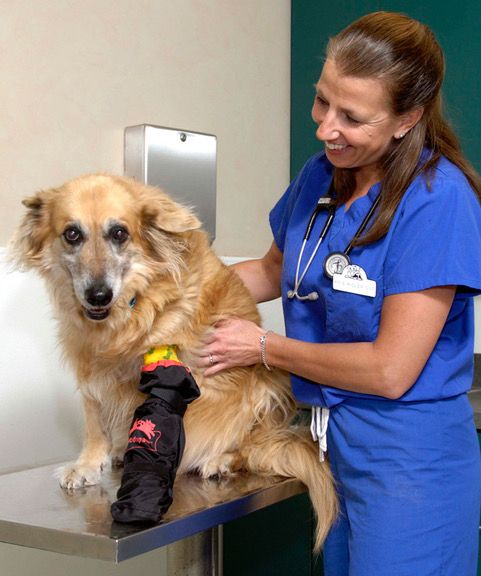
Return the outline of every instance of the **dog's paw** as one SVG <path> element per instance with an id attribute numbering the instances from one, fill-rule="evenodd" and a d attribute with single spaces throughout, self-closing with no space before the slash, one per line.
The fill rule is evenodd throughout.
<path id="1" fill-rule="evenodd" d="M 204 478 L 217 478 L 230 476 L 235 474 L 235 471 L 239 469 L 238 462 L 238 455 L 230 453 L 225 453 L 211 459 L 203 464 L 200 470 L 200 475 Z"/>
<path id="2" fill-rule="evenodd" d="M 78 463 L 74 463 L 58 469 L 56 475 L 62 488 L 66 490 L 75 490 L 87 486 L 91 486 L 99 483 L 101 477 L 103 466 L 91 466 Z"/>

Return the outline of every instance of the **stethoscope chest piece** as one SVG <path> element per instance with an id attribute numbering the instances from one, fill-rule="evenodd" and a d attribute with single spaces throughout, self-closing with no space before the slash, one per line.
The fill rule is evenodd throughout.
<path id="1" fill-rule="evenodd" d="M 334 274 L 342 274 L 343 270 L 350 264 L 350 258 L 346 253 L 342 252 L 331 252 L 326 258 L 324 262 L 324 270 L 325 274 L 329 279 L 333 278 Z"/>

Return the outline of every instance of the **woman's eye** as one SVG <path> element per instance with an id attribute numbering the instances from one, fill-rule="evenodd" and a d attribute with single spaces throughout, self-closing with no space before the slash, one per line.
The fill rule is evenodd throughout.
<path id="1" fill-rule="evenodd" d="M 64 238 L 67 243 L 71 245 L 76 245 L 80 243 L 83 239 L 83 235 L 81 231 L 76 227 L 69 227 L 64 230 L 63 235 Z"/>
<path id="2" fill-rule="evenodd" d="M 121 226 L 118 226 L 111 229 L 110 233 L 110 237 L 112 241 L 118 244 L 122 244 L 126 242 L 127 241 L 129 237 L 129 233 L 128 232 L 125 228 Z"/>
<path id="3" fill-rule="evenodd" d="M 349 123 L 354 124 L 361 124 L 361 121 L 358 120 L 348 115 L 346 115 L 346 119 Z"/>

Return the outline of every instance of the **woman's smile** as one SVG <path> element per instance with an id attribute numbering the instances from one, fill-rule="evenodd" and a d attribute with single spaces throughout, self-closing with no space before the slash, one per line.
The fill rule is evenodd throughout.
<path id="1" fill-rule="evenodd" d="M 344 151 L 347 147 L 347 145 L 331 143 L 329 142 L 325 142 L 325 145 L 328 150 L 335 152 L 337 151 L 338 152 Z"/>

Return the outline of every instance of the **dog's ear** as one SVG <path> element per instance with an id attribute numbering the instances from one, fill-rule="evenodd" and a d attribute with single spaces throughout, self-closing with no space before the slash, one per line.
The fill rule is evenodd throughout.
<path id="1" fill-rule="evenodd" d="M 9 245 L 9 254 L 11 259 L 18 264 L 28 267 L 38 267 L 41 263 L 45 241 L 48 237 L 50 233 L 50 226 L 48 210 L 49 201 L 55 192 L 53 189 L 36 193 L 35 195 L 27 198 L 22 201 L 27 210 Z"/>
<path id="2" fill-rule="evenodd" d="M 152 258 L 163 266 L 176 280 L 181 278 L 182 254 L 188 247 L 191 240 L 191 232 L 201 228 L 201 222 L 190 209 L 177 203 L 162 191 L 153 187 L 144 187 L 138 200 L 140 204 L 140 237 L 145 244 Z"/>
<path id="3" fill-rule="evenodd" d="M 163 231 L 171 233 L 178 234 L 201 228 L 202 224 L 195 214 L 188 208 L 174 201 L 164 193 L 157 189 L 153 189 L 154 191 L 144 197 L 141 212 L 141 216 L 144 226 L 150 226 Z"/>

